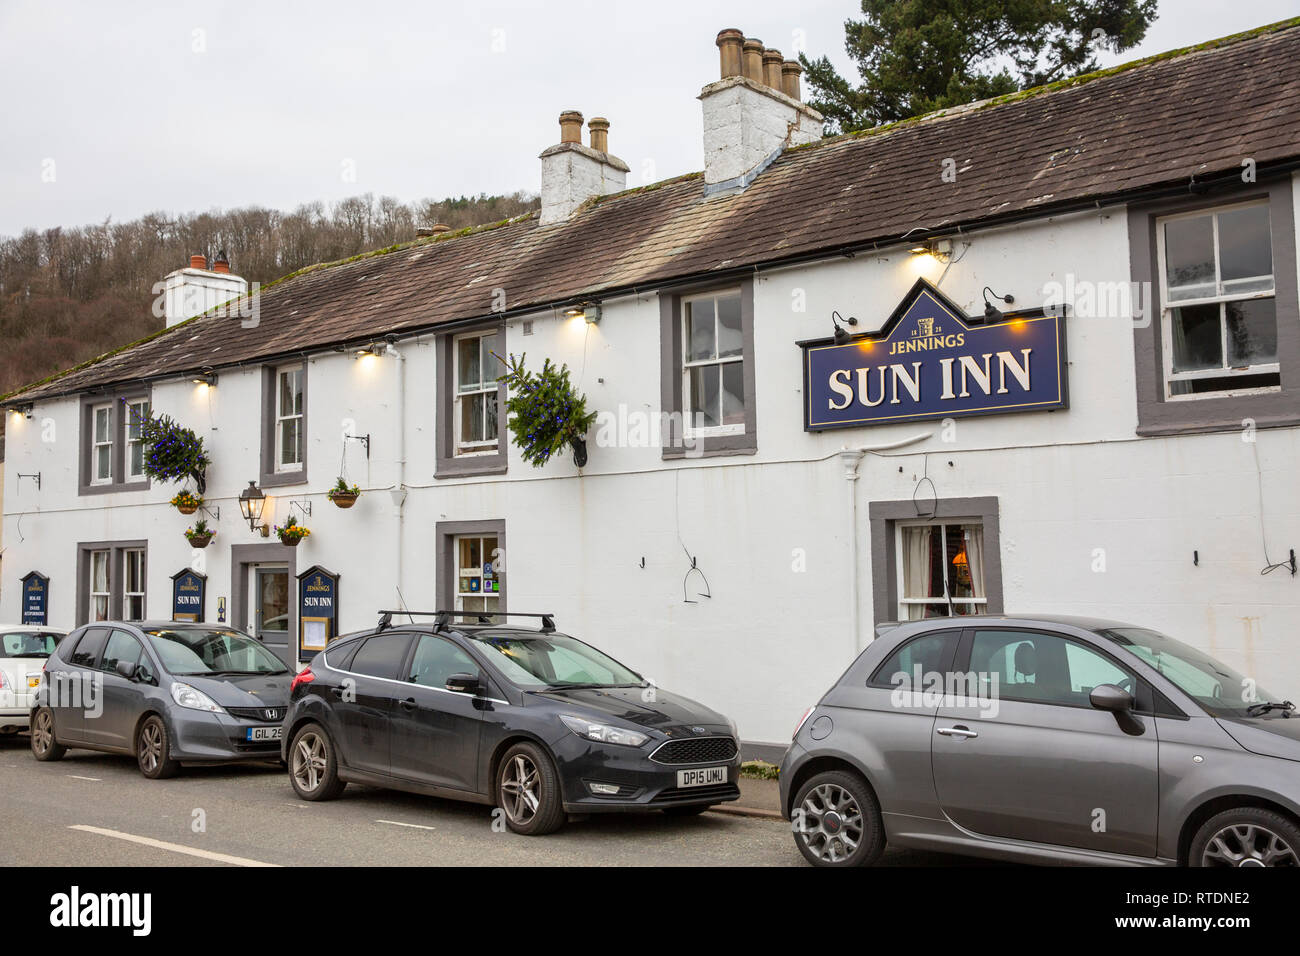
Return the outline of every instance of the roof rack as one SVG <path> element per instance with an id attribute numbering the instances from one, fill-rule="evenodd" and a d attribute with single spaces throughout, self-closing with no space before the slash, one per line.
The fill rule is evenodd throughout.
<path id="1" fill-rule="evenodd" d="M 546 633 L 555 632 L 554 613 L 542 613 L 467 611 L 442 610 L 434 611 L 414 611 L 402 609 L 398 610 L 381 610 L 378 628 L 381 631 L 392 627 L 393 615 L 435 617 L 435 627 L 445 627 L 456 617 L 471 617 L 476 619 L 475 624 L 492 624 L 492 617 L 513 617 L 536 618 L 541 620 L 541 632 Z"/>

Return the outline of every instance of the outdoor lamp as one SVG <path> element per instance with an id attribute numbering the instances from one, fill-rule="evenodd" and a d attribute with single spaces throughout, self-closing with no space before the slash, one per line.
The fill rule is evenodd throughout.
<path id="1" fill-rule="evenodd" d="M 239 496 L 239 505 L 242 516 L 248 521 L 250 529 L 256 531 L 262 516 L 266 498 L 264 492 L 257 486 L 255 481 L 250 481 L 248 487 Z"/>
<path id="2" fill-rule="evenodd" d="M 215 386 L 218 377 L 211 367 L 206 367 L 194 376 L 193 382 L 197 385 Z"/>
<path id="3" fill-rule="evenodd" d="M 582 318 L 589 324 L 595 325 L 600 322 L 602 312 L 601 307 L 598 303 L 584 302 L 566 309 L 564 314 L 569 318 Z"/>
<path id="4" fill-rule="evenodd" d="M 989 302 L 989 296 L 991 295 L 1007 304 L 1014 303 L 1014 296 L 1010 294 L 1003 296 L 992 291 L 990 287 L 986 286 L 983 290 L 985 305 L 984 315 L 986 323 L 992 323 L 1000 321 L 1004 318 L 1004 314 Z"/>
<path id="5" fill-rule="evenodd" d="M 851 326 L 856 326 L 859 322 L 854 316 L 844 320 L 837 311 L 832 310 L 832 321 L 834 329 L 834 341 L 836 345 L 842 345 L 847 343 L 850 339 L 850 333 L 839 324 L 842 321 Z"/>

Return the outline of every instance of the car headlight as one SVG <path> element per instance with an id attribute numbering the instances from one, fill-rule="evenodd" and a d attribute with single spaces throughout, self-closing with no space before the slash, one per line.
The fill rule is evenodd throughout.
<path id="1" fill-rule="evenodd" d="M 633 747 L 639 747 L 649 739 L 648 735 L 631 730 L 603 724 L 574 716 L 561 715 L 560 719 L 569 730 L 579 736 L 593 741 Z"/>
<path id="2" fill-rule="evenodd" d="M 175 702 L 180 706 L 187 708 L 216 713 L 222 713 L 222 708 L 206 694 L 187 684 L 180 682 L 173 682 L 171 686 L 171 694 Z"/>

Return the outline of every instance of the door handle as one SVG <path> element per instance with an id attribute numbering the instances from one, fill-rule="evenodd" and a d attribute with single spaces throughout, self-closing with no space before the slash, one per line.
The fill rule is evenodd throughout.
<path id="1" fill-rule="evenodd" d="M 331 688 L 331 693 L 336 697 L 341 699 L 343 697 L 344 689 L 340 686 L 336 686 Z"/>
<path id="2" fill-rule="evenodd" d="M 403 709 L 409 712 L 415 710 L 417 705 L 414 698 L 407 698 L 399 702 L 399 706 Z"/>
<path id="3" fill-rule="evenodd" d="M 962 725 L 945 728 L 937 728 L 936 733 L 940 735 L 963 738 L 973 738 L 978 737 L 978 732 L 972 731 L 968 728 Z"/>

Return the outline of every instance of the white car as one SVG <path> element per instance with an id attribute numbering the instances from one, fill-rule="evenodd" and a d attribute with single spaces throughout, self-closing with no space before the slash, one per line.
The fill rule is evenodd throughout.
<path id="1" fill-rule="evenodd" d="M 21 625 L 0 625 L 0 734 L 9 735 L 28 728 L 34 692 L 39 684 L 45 661 L 65 635 L 65 631 L 48 627 Z"/>

